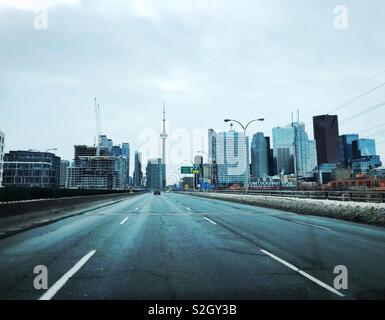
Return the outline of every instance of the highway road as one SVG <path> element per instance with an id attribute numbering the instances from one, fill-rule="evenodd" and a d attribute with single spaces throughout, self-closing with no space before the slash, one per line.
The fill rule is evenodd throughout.
<path id="1" fill-rule="evenodd" d="M 0 299 L 199 299 L 385 299 L 385 229 L 319 217 L 299 215 L 293 213 L 173 193 L 163 193 L 159 196 L 148 193 L 125 200 L 117 204 L 43 226 L 0 240 Z M 34 269 L 38 264 L 48 268 L 48 290 L 38 290 L 34 288 Z M 339 265 L 347 266 L 348 273 L 348 289 L 335 290 L 333 283 L 335 276 L 333 269 Z"/>

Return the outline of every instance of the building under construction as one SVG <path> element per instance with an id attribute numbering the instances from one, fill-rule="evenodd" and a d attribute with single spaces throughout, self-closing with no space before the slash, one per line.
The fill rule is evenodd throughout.
<path id="1" fill-rule="evenodd" d="M 68 168 L 68 188 L 77 189 L 96 189 L 105 190 L 122 189 L 126 186 L 127 180 L 126 158 L 119 156 L 110 156 L 107 149 L 101 149 L 101 156 L 96 155 L 97 148 L 81 145 L 77 145 L 75 148 L 74 166 Z"/>

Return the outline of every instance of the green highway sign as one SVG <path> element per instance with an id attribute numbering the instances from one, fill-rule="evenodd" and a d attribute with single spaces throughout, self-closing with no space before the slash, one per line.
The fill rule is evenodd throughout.
<path id="1" fill-rule="evenodd" d="M 192 174 L 192 172 L 194 168 L 193 167 L 189 167 L 183 166 L 181 168 L 181 174 Z"/>

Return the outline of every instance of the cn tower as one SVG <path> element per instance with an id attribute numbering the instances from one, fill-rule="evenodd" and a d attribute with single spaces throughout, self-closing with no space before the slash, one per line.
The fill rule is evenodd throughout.
<path id="1" fill-rule="evenodd" d="M 168 137 L 168 135 L 166 131 L 166 119 L 165 106 L 165 102 L 163 105 L 163 130 L 161 134 L 160 133 L 160 137 L 162 140 L 162 164 L 166 164 L 166 141 Z"/>

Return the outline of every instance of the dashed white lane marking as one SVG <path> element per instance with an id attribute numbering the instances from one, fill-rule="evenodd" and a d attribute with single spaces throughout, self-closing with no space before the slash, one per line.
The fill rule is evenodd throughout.
<path id="1" fill-rule="evenodd" d="M 127 217 L 119 224 L 122 225 L 127 221 L 129 217 Z"/>
<path id="2" fill-rule="evenodd" d="M 38 299 L 41 300 L 51 300 L 57 293 L 67 282 L 70 278 L 74 276 L 87 262 L 96 252 L 96 250 L 92 250 L 77 263 L 63 276 L 49 289 Z"/>
<path id="3" fill-rule="evenodd" d="M 134 211 L 138 211 L 139 209 L 139 207 L 137 207 L 137 209 L 136 207 Z"/>
<path id="4" fill-rule="evenodd" d="M 265 250 L 261 249 L 260 251 L 264 253 L 269 256 L 275 260 L 279 262 L 296 272 L 315 283 L 333 293 L 341 297 L 345 297 L 346 296 L 337 290 L 321 281 L 300 269 L 295 266 L 284 260 Z"/>
<path id="5" fill-rule="evenodd" d="M 292 222 L 303 225 L 312 227 L 321 229 L 329 231 L 333 231 L 331 229 L 321 226 L 310 224 L 306 223 L 293 220 L 292 221 Z"/>
<path id="6" fill-rule="evenodd" d="M 188 207 L 185 208 L 189 211 L 192 211 L 192 209 Z"/>
<path id="7" fill-rule="evenodd" d="M 213 224 L 215 224 L 216 226 L 217 223 L 210 219 L 204 216 L 204 220 L 205 219 Z"/>

